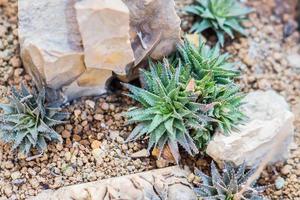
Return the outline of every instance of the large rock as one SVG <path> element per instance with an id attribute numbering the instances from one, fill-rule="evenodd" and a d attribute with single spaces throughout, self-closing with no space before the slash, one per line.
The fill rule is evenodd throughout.
<path id="1" fill-rule="evenodd" d="M 207 147 L 207 154 L 219 163 L 223 161 L 231 161 L 238 165 L 245 161 L 248 166 L 253 166 L 259 163 L 271 151 L 277 151 L 271 162 L 275 162 L 280 160 L 287 159 L 289 154 L 289 146 L 293 140 L 294 130 L 293 122 L 294 120 L 294 116 L 292 112 L 290 112 L 288 105 L 284 98 L 273 91 L 269 91 L 265 92 L 261 91 L 256 91 L 247 95 L 245 99 L 246 104 L 243 107 L 244 112 L 249 117 L 249 121 L 244 125 L 239 126 L 239 131 L 235 131 L 230 134 L 230 136 L 226 136 L 221 133 L 217 133 Z M 277 145 L 276 145 L 278 141 L 284 141 Z"/>
<path id="2" fill-rule="evenodd" d="M 129 10 L 122 0 L 84 0 L 76 3 L 75 7 L 77 15 L 77 21 L 79 25 L 79 29 L 82 37 L 84 49 L 86 67 L 89 68 L 104 69 L 113 71 L 118 74 L 122 75 L 126 75 L 126 66 L 134 61 L 134 54 L 131 47 L 129 31 L 130 29 L 129 22 Z"/>
<path id="3" fill-rule="evenodd" d="M 53 0 L 49 1 L 31 0 L 19 0 L 19 37 L 21 48 L 21 55 L 25 67 L 36 79 L 40 79 L 45 82 L 46 85 L 52 88 L 57 89 L 72 82 L 85 71 L 83 51 L 81 44 L 81 37 L 79 33 L 75 14 L 74 5 L 75 1 L 65 0 Z"/>
<path id="4" fill-rule="evenodd" d="M 39 87 L 46 86 L 51 93 L 50 99 L 56 100 L 67 101 L 82 96 L 101 94 L 105 93 L 107 81 L 112 77 L 112 70 L 87 69 L 84 60 L 84 56 L 81 37 L 76 19 L 75 6 L 76 0 L 53 0 L 49 1 L 27 0 L 19 0 L 19 34 L 21 49 L 21 55 L 25 69 L 31 74 Z"/>
<path id="5" fill-rule="evenodd" d="M 116 76 L 125 82 L 137 77 L 137 67 L 149 56 L 155 59 L 162 58 L 175 50 L 176 43 L 180 42 L 180 18 L 176 15 L 174 0 L 149 0 L 145 1 L 125 0 L 44 0 L 19 0 L 19 32 L 22 60 L 27 71 L 33 76 L 35 81 L 39 86 L 44 85 L 50 89 L 53 98 L 62 97 L 67 101 L 80 96 L 105 94 L 107 85 L 112 76 Z"/>
<path id="6" fill-rule="evenodd" d="M 157 170 L 121 177 L 114 178 L 83 184 L 66 187 L 53 192 L 51 190 L 43 192 L 36 197 L 32 198 L 32 200 L 80 200 L 84 199 L 95 200 L 118 199 L 131 200 L 151 200 L 149 199 L 157 200 L 162 199 L 167 200 L 196 200 L 197 198 L 191 186 L 188 182 L 186 178 L 189 172 L 179 168 L 179 167 L 164 168 L 166 169 Z"/>

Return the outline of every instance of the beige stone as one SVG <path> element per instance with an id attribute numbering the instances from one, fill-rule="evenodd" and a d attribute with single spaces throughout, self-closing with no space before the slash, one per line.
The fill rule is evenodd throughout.
<path id="1" fill-rule="evenodd" d="M 94 69 L 89 68 L 91 69 L 86 70 L 81 76 L 69 85 L 65 86 L 62 88 L 62 92 L 64 96 L 65 101 L 67 101 L 83 96 L 91 96 L 96 95 L 103 94 L 107 92 L 107 84 L 109 83 L 110 79 L 112 76 L 112 71 L 108 70 Z"/>
<path id="2" fill-rule="evenodd" d="M 134 61 L 134 56 L 130 41 L 129 28 L 130 30 L 129 21 L 129 11 L 126 5 L 120 0 L 84 0 L 79 2 L 75 5 L 77 20 L 82 38 L 84 49 L 86 67 L 91 68 L 104 69 L 113 71 L 117 74 L 124 75 L 126 74 L 126 66 Z"/>
<path id="3" fill-rule="evenodd" d="M 131 200 L 146 199 L 144 200 L 153 199 L 183 200 L 196 200 L 197 198 L 193 190 L 186 177 L 188 176 L 190 172 L 182 169 L 177 166 L 168 168 L 157 170 L 126 176 L 114 178 L 83 184 L 66 187 L 60 189 L 56 191 L 50 191 L 52 190 L 45 191 L 31 199 L 34 200 L 72 200 L 79 200 L 84 199 L 95 200 L 118 199 L 126 199 Z"/>
<path id="4" fill-rule="evenodd" d="M 21 50 L 21 58 L 26 69 L 33 77 L 38 86 L 46 86 L 50 100 L 61 100 L 68 101 L 81 96 L 99 95 L 107 92 L 107 87 L 112 77 L 116 76 L 123 81 L 129 81 L 138 77 L 138 68 L 145 59 L 149 56 L 156 59 L 166 56 L 174 50 L 176 45 L 180 40 L 180 18 L 176 15 L 174 0 L 151 0 L 145 1 L 123 0 L 50 0 L 41 1 L 35 0 L 19 0 L 19 34 Z"/>
<path id="5" fill-rule="evenodd" d="M 272 158 L 271 163 L 281 160 L 286 160 L 289 155 L 289 150 L 293 140 L 294 130 L 294 116 L 284 98 L 273 91 L 257 91 L 248 94 L 245 99 L 246 104 L 243 107 L 244 112 L 249 118 L 248 122 L 244 125 L 239 126 L 239 131 L 233 131 L 228 137 L 221 133 L 217 133 L 211 142 L 209 142 L 206 153 L 209 155 L 220 164 L 224 161 L 231 161 L 238 165 L 245 161 L 248 166 L 254 166 L 264 159 L 270 151 L 274 151 L 274 155 Z M 278 145 L 274 146 L 278 141 L 283 141 Z"/>
<path id="6" fill-rule="evenodd" d="M 19 0 L 19 34 L 21 49 L 21 56 L 25 67 L 33 76 L 38 83 L 44 82 L 48 86 L 55 89 L 59 89 L 63 85 L 69 84 L 86 70 L 83 61 L 83 50 L 81 44 L 81 38 L 79 34 L 74 9 L 74 5 L 75 1 L 65 0 L 53 0 L 49 1 L 29 0 Z"/>

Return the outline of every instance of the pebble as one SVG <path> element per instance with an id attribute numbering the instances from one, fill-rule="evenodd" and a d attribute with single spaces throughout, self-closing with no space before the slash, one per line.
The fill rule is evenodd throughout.
<path id="1" fill-rule="evenodd" d="M 63 173 L 64 175 L 69 177 L 73 176 L 75 171 L 73 167 L 72 166 L 68 166 Z"/>
<path id="2" fill-rule="evenodd" d="M 11 169 L 15 166 L 14 165 L 11 161 L 7 161 L 5 164 L 5 168 L 7 169 Z"/>
<path id="3" fill-rule="evenodd" d="M 11 185 L 5 185 L 3 188 L 3 190 L 6 196 L 8 196 L 8 197 L 12 195 L 13 192 L 12 187 Z"/>
<path id="4" fill-rule="evenodd" d="M 70 161 L 72 156 L 71 152 L 67 151 L 66 153 L 65 151 L 65 159 L 66 161 Z"/>
<path id="5" fill-rule="evenodd" d="M 285 180 L 281 177 L 277 177 L 275 181 L 275 186 L 277 190 L 281 190 L 284 186 L 285 184 Z"/>
<path id="6" fill-rule="evenodd" d="M 95 102 L 90 100 L 86 100 L 85 102 L 90 108 L 94 109 L 95 107 Z"/>
<path id="7" fill-rule="evenodd" d="M 118 136 L 119 138 L 119 131 L 111 131 L 109 135 L 110 139 L 113 140 L 115 140 Z"/>
<path id="8" fill-rule="evenodd" d="M 136 158 L 147 157 L 149 156 L 149 151 L 148 153 L 147 149 L 143 149 L 139 151 L 132 154 L 131 155 L 132 158 Z"/>
<path id="9" fill-rule="evenodd" d="M 91 148 L 93 149 L 97 149 L 100 148 L 101 142 L 97 140 L 94 140 L 91 144 Z"/>
<path id="10" fill-rule="evenodd" d="M 281 169 L 281 173 L 284 175 L 288 175 L 287 174 L 291 173 L 292 167 L 291 165 L 286 165 Z"/>
<path id="11" fill-rule="evenodd" d="M 62 137 L 65 138 L 70 138 L 71 136 L 71 132 L 67 130 L 64 130 L 62 133 Z"/>
<path id="12" fill-rule="evenodd" d="M 21 176 L 22 174 L 18 171 L 14 172 L 11 174 L 12 181 L 13 180 L 15 180 L 21 178 Z"/>
<path id="13" fill-rule="evenodd" d="M 164 168 L 168 166 L 169 164 L 169 162 L 161 158 L 157 160 L 156 161 L 156 166 L 159 168 Z"/>
<path id="14" fill-rule="evenodd" d="M 106 111 L 109 110 L 109 106 L 110 107 L 108 103 L 105 102 L 101 104 L 101 108 Z"/>
<path id="15" fill-rule="evenodd" d="M 39 186 L 40 185 L 38 180 L 35 178 L 33 178 L 29 180 L 29 182 L 33 189 L 37 189 Z"/>
<path id="16" fill-rule="evenodd" d="M 77 119 L 80 115 L 81 113 L 81 110 L 74 110 L 74 114 Z"/>
<path id="17" fill-rule="evenodd" d="M 104 116 L 100 114 L 96 114 L 95 116 L 94 114 L 94 119 L 98 121 L 99 121 L 103 120 Z"/>

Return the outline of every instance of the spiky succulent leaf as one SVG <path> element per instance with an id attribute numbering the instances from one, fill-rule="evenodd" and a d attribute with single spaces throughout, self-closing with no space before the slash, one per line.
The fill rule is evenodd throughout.
<path id="1" fill-rule="evenodd" d="M 126 113 L 129 123 L 139 123 L 132 132 L 127 141 L 135 140 L 143 136 L 149 136 L 148 150 L 154 147 L 157 147 L 162 150 L 167 144 L 177 162 L 180 158 L 179 153 L 179 146 L 183 147 L 189 154 L 193 155 L 199 152 L 190 134 L 190 130 L 198 131 L 204 128 L 210 119 L 206 114 L 214 107 L 214 106 L 197 103 L 197 96 L 191 91 L 186 89 L 188 84 L 180 82 L 180 77 L 182 68 L 180 67 L 175 68 L 166 61 L 168 60 L 164 60 L 164 63 L 150 63 L 150 71 L 141 71 L 141 79 L 144 85 L 144 89 L 135 86 L 124 84 L 131 92 L 129 96 L 141 103 L 143 107 L 132 109 Z"/>
<path id="2" fill-rule="evenodd" d="M 245 167 L 246 167 L 245 163 L 235 168 L 234 164 L 229 162 L 224 162 L 224 168 L 221 175 L 214 162 L 211 162 L 211 177 L 205 174 L 196 168 L 195 172 L 196 176 L 200 177 L 202 182 L 195 190 L 196 194 L 202 199 L 207 200 L 234 200 L 235 194 L 239 193 L 243 187 L 245 182 L 249 179 L 249 174 L 253 174 L 256 169 L 252 169 L 248 172 Z M 266 199 L 261 195 L 262 190 L 257 189 L 254 183 L 251 188 L 247 188 L 243 194 L 243 199 L 247 200 L 251 200 L 255 199 L 260 200 Z"/>
<path id="3" fill-rule="evenodd" d="M 28 155 L 32 148 L 37 148 L 40 152 L 46 149 L 47 145 L 46 141 L 62 141 L 61 136 L 52 128 L 55 126 L 64 123 L 63 119 L 64 119 L 69 115 L 66 113 L 61 113 L 59 108 L 50 108 L 45 105 L 45 90 L 43 89 L 38 93 L 35 91 L 31 94 L 27 88 L 23 84 L 20 91 L 13 87 L 12 90 L 12 94 L 9 98 L 10 102 L 9 104 L 1 104 L 0 107 L 4 113 L 0 115 L 0 138 L 3 142 L 13 144 L 12 149 L 18 149 L 21 154 Z"/>
<path id="4" fill-rule="evenodd" d="M 208 116 L 212 118 L 203 131 L 194 131 L 193 136 L 196 143 L 199 148 L 204 148 L 211 138 L 212 134 L 216 128 L 220 128 L 226 135 L 232 130 L 237 129 L 237 125 L 241 123 L 246 119 L 240 108 L 242 104 L 242 100 L 244 96 L 240 91 L 239 87 L 234 83 L 234 79 L 238 77 L 240 73 L 239 71 L 235 69 L 235 63 L 229 61 L 231 55 L 227 54 L 221 54 L 218 45 L 213 48 L 208 47 L 200 37 L 199 40 L 199 47 L 196 47 L 187 40 L 183 44 L 178 47 L 178 52 L 175 58 L 169 62 L 179 65 L 183 69 L 179 79 L 183 83 L 190 81 L 191 77 L 194 79 L 194 91 L 198 96 L 197 103 L 212 104 L 215 106 L 210 111 Z"/>
<path id="5" fill-rule="evenodd" d="M 234 31 L 244 35 L 246 34 L 241 22 L 247 17 L 245 16 L 254 10 L 243 5 L 236 0 L 197 0 L 196 3 L 190 6 L 186 7 L 186 12 L 196 16 L 200 19 L 191 27 L 190 32 L 195 32 L 200 33 L 207 29 L 211 28 L 215 31 L 219 41 L 222 46 L 224 43 L 224 35 L 226 34 L 233 38 L 234 38 Z"/>

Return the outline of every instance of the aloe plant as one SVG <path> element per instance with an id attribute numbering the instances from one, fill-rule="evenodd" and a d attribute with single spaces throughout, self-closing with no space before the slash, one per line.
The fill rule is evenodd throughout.
<path id="1" fill-rule="evenodd" d="M 216 129 L 217 128 L 221 129 L 225 134 L 229 134 L 233 130 L 237 129 L 237 126 L 245 121 L 246 117 L 241 110 L 242 101 L 245 96 L 240 92 L 240 88 L 234 83 L 235 79 L 239 77 L 240 73 L 235 67 L 236 63 L 229 61 L 231 57 L 228 53 L 222 54 L 218 45 L 213 48 L 208 47 L 200 37 L 199 47 L 196 47 L 186 40 L 183 44 L 179 46 L 177 56 L 171 62 L 177 65 L 181 65 L 184 70 L 181 74 L 181 82 L 185 83 L 189 81 L 193 78 L 195 83 L 194 93 L 198 95 L 197 102 L 205 104 L 214 104 L 208 115 L 215 120 L 210 122 L 206 127 L 206 131 L 194 131 L 194 138 L 199 148 L 204 148 L 206 144 L 210 139 Z"/>
<path id="2" fill-rule="evenodd" d="M 190 31 L 200 33 L 207 29 L 211 28 L 215 31 L 219 41 L 223 47 L 224 41 L 224 35 L 226 34 L 233 38 L 234 38 L 234 32 L 237 32 L 243 35 L 246 35 L 246 33 L 242 25 L 241 26 L 241 21 L 245 19 L 248 14 L 253 11 L 253 9 L 246 7 L 236 0 L 197 0 L 196 4 L 186 7 L 186 12 L 195 15 L 200 19 L 192 27 Z"/>
<path id="3" fill-rule="evenodd" d="M 188 83 L 181 83 L 180 78 L 182 67 L 175 68 L 172 66 L 165 60 L 165 62 L 156 64 L 150 63 L 150 71 L 141 71 L 141 77 L 144 87 L 144 89 L 132 85 L 124 84 L 132 93 L 127 95 L 142 104 L 142 108 L 131 108 L 126 114 L 129 123 L 138 123 L 128 138 L 127 141 L 135 140 L 143 136 L 148 136 L 149 138 L 148 151 L 153 147 L 158 147 L 162 151 L 165 145 L 168 145 L 177 163 L 180 157 L 179 150 L 179 145 L 182 146 L 191 156 L 199 152 L 190 134 L 190 130 L 205 130 L 205 126 L 209 122 L 214 120 L 206 115 L 213 106 L 212 104 L 201 104 L 196 102 L 197 97 L 188 86 Z"/>
<path id="4" fill-rule="evenodd" d="M 225 162 L 223 172 L 221 175 L 214 162 L 211 162 L 211 177 L 205 174 L 199 170 L 195 170 L 196 176 L 200 177 L 202 183 L 197 187 L 195 189 L 196 194 L 203 200 L 235 200 L 235 198 L 239 192 L 243 193 L 242 198 L 244 200 L 262 200 L 266 199 L 260 194 L 265 190 L 266 187 L 260 187 L 256 186 L 256 182 L 255 181 L 251 184 L 250 188 L 246 188 L 243 192 L 242 189 L 247 181 L 254 173 L 256 169 L 254 168 L 247 171 L 245 163 L 235 168 L 233 164 L 229 162 Z"/>
<path id="5" fill-rule="evenodd" d="M 21 154 L 28 155 L 32 148 L 36 148 L 40 151 L 44 151 L 47 147 L 47 141 L 62 141 L 61 136 L 52 128 L 55 126 L 64 123 L 63 119 L 67 117 L 67 113 L 60 112 L 61 109 L 57 108 L 47 107 L 45 104 L 45 89 L 43 89 L 38 93 L 36 92 L 30 93 L 28 89 L 23 84 L 19 92 L 16 88 L 12 87 L 12 93 L 9 98 L 9 104 L 0 104 L 0 108 L 5 112 L 0 115 L 0 138 L 3 142 L 12 144 L 12 149 L 18 149 Z"/>

